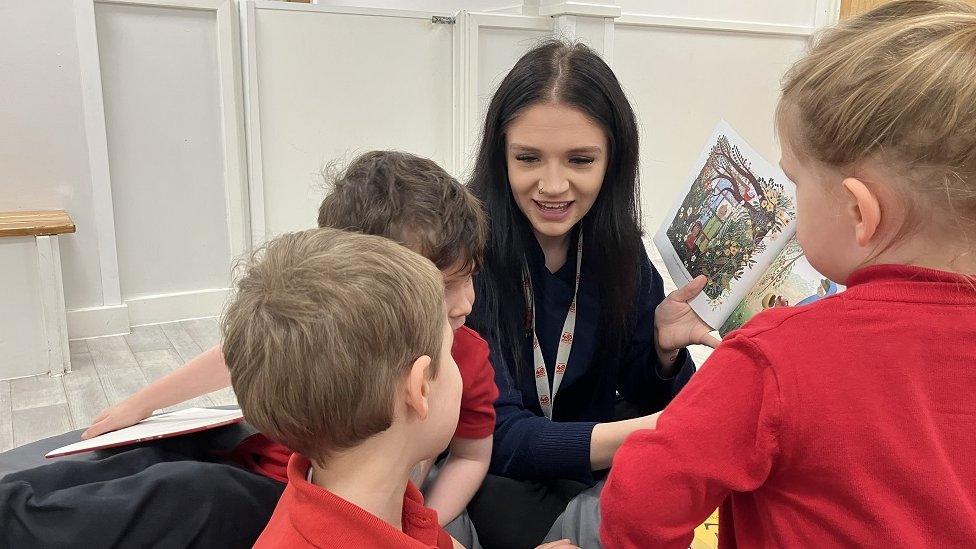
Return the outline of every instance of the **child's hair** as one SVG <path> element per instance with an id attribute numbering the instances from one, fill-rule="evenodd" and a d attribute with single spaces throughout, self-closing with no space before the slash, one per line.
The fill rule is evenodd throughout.
<path id="1" fill-rule="evenodd" d="M 905 186 L 902 193 L 912 227 L 924 224 L 963 231 L 964 236 L 976 230 L 976 7 L 960 1 L 940 0 L 902 0 L 886 4 L 825 31 L 805 57 L 798 61 L 786 75 L 779 115 L 787 113 L 792 121 L 789 144 L 796 152 L 836 167 L 846 168 L 863 161 L 877 161 L 899 175 Z"/>
<path id="2" fill-rule="evenodd" d="M 321 203 L 318 215 L 318 225 L 387 237 L 407 246 L 428 258 L 442 271 L 459 265 L 463 270 L 476 270 L 481 264 L 486 239 L 486 222 L 480 203 L 469 191 L 432 160 L 399 151 L 371 151 L 358 156 L 342 171 L 330 179 L 334 190 Z"/>
<path id="3" fill-rule="evenodd" d="M 440 274 L 429 260 L 386 238 L 329 229 L 313 229 L 279 236 L 251 256 L 223 321 L 223 347 L 234 390 L 247 420 L 263 433 L 313 460 L 323 461 L 333 452 L 353 446 L 391 426 L 393 416 L 394 393 L 407 368 L 420 356 L 432 357 L 431 376 L 436 375 L 445 319 L 443 285 Z"/>

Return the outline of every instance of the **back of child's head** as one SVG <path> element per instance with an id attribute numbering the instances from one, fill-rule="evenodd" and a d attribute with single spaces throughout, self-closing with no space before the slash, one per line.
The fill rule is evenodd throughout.
<path id="1" fill-rule="evenodd" d="M 841 170 L 853 170 L 866 161 L 885 168 L 896 176 L 887 181 L 908 215 L 902 231 L 923 226 L 964 235 L 976 235 L 976 6 L 949 0 L 900 0 L 884 5 L 825 31 L 809 52 L 787 74 L 778 113 L 787 146 L 797 154 Z"/>
<path id="2" fill-rule="evenodd" d="M 486 222 L 480 203 L 467 189 L 432 160 L 400 151 L 370 151 L 357 157 L 343 170 L 331 178 L 332 191 L 321 203 L 318 215 L 318 225 L 387 237 L 407 246 L 428 258 L 441 270 L 456 268 L 473 271 L 481 262 L 486 239 Z"/>
<path id="3" fill-rule="evenodd" d="M 330 453 L 349 448 L 390 427 L 394 413 L 394 393 L 410 365 L 421 356 L 431 356 L 430 375 L 436 375 L 443 337 L 445 319 L 441 275 L 428 260 L 389 239 L 330 229 L 312 229 L 278 237 L 253 254 L 237 284 L 237 292 L 223 320 L 223 350 L 237 398 L 247 420 L 263 433 L 313 460 L 323 461 Z"/>

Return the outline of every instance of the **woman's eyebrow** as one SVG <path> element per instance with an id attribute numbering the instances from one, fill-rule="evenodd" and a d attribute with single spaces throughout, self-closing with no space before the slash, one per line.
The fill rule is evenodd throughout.
<path id="1" fill-rule="evenodd" d="M 566 151 L 571 154 L 597 154 L 602 153 L 602 148 L 598 146 L 579 146 Z M 517 143 L 513 143 L 509 145 L 509 149 L 524 152 L 539 152 L 539 149 L 534 147 Z"/>
<path id="2" fill-rule="evenodd" d="M 571 149 L 568 153 L 583 153 L 598 154 L 602 152 L 602 148 L 598 146 L 585 146 L 583 147 L 579 147 Z"/>
<path id="3" fill-rule="evenodd" d="M 527 152 L 538 152 L 539 149 L 530 146 L 517 143 L 513 143 L 509 145 L 509 149 Z"/>

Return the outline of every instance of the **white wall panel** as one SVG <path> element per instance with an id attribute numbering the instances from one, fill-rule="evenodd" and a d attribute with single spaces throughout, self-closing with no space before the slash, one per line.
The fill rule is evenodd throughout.
<path id="1" fill-rule="evenodd" d="M 636 110 L 641 128 L 641 169 L 642 205 L 646 231 L 655 231 L 686 182 L 694 162 L 715 124 L 723 117 L 770 161 L 776 163 L 779 155 L 774 133 L 773 120 L 782 74 L 806 47 L 807 37 L 649 27 L 617 24 L 615 30 L 614 68 Z"/>
<path id="2" fill-rule="evenodd" d="M 77 233 L 61 237 L 66 304 L 69 308 L 92 307 L 102 305 L 101 281 L 98 246 L 92 202 L 87 140 L 83 110 L 79 55 L 72 3 L 68 0 L 12 0 L 0 2 L 0 211 L 39 209 L 66 209 L 78 227 Z"/>
<path id="3" fill-rule="evenodd" d="M 482 26 L 478 31 L 477 86 L 477 107 L 471 111 L 474 118 L 469 126 L 470 130 L 467 140 L 467 154 L 464 174 L 467 175 L 475 157 L 482 133 L 484 121 L 491 98 L 501 82 L 521 56 L 551 34 L 548 30 L 497 28 Z"/>
<path id="4" fill-rule="evenodd" d="M 283 10 L 259 6 L 254 12 L 254 32 L 249 54 L 254 56 L 249 83 L 250 117 L 255 115 L 255 98 L 259 105 L 260 133 L 254 131 L 253 123 L 249 120 L 252 155 L 251 185 L 260 184 L 263 195 L 263 222 L 267 236 L 315 226 L 317 207 L 323 195 L 321 169 L 333 159 L 347 160 L 359 153 L 373 149 L 399 149 L 426 156 L 448 168 L 452 155 L 452 25 L 434 24 L 429 18 L 331 13 L 325 9 Z M 255 144 L 260 148 L 260 174 L 256 177 Z M 252 192 L 252 207 L 258 193 Z"/>
<path id="5" fill-rule="evenodd" d="M 453 13 L 460 10 L 479 11 L 490 11 L 514 9 L 521 9 L 522 2 L 515 0 L 313 0 L 314 4 L 325 6 L 346 6 L 423 11 Z"/>
<path id="6" fill-rule="evenodd" d="M 222 134 L 220 77 L 216 12 L 131 5 L 96 4 L 96 18 L 111 172 L 120 278 L 124 300 L 152 295 L 227 287 L 231 260 L 225 197 L 225 169 Z"/>
<path id="7" fill-rule="evenodd" d="M 617 0 L 624 14 L 643 14 L 685 18 L 702 18 L 738 21 L 759 21 L 770 24 L 808 26 L 815 24 L 816 0 L 739 0 L 734 2 L 727 0 Z"/>

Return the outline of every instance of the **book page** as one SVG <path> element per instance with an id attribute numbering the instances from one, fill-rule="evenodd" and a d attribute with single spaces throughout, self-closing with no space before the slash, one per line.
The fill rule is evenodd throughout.
<path id="1" fill-rule="evenodd" d="M 714 130 L 693 169 L 684 196 L 673 208 L 653 239 L 673 279 L 680 287 L 703 273 L 709 280 L 703 292 L 690 303 L 701 319 L 714 328 L 719 327 L 749 291 L 795 231 L 796 192 L 794 186 L 779 169 L 765 160 L 725 122 L 721 121 Z"/>
<path id="2" fill-rule="evenodd" d="M 244 418 L 240 409 L 223 409 L 189 408 L 187 409 L 152 416 L 134 425 L 56 449 L 46 454 L 48 458 L 79 453 L 93 450 L 117 447 L 157 439 L 191 433 L 239 422 Z"/>
<path id="3" fill-rule="evenodd" d="M 740 327 L 753 316 L 766 309 L 774 307 L 806 305 L 843 291 L 844 287 L 829 280 L 814 269 L 806 259 L 798 242 L 794 236 L 776 258 L 755 286 L 732 313 L 719 330 L 723 336 Z"/>

